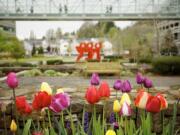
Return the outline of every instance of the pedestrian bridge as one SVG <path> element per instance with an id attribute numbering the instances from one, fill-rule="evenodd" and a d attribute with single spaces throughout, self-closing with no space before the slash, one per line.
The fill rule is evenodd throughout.
<path id="1" fill-rule="evenodd" d="M 142 20 L 157 19 L 162 20 L 166 19 L 173 20 L 180 20 L 180 0 L 0 0 L 0 20 Z"/>

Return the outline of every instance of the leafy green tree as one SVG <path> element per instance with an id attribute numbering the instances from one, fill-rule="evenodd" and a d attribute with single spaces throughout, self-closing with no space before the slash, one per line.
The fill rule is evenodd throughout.
<path id="1" fill-rule="evenodd" d="M 38 54 L 43 54 L 44 52 L 43 47 L 41 45 L 38 49 Z"/>
<path id="2" fill-rule="evenodd" d="M 23 43 L 19 41 L 15 36 L 0 30 L 0 53 L 6 53 L 10 54 L 10 56 L 16 59 L 18 59 L 24 56 L 25 54 L 25 50 L 22 44 Z"/>
<path id="3" fill-rule="evenodd" d="M 36 53 L 36 49 L 35 45 L 33 45 L 32 51 L 32 55 L 33 57 Z"/>

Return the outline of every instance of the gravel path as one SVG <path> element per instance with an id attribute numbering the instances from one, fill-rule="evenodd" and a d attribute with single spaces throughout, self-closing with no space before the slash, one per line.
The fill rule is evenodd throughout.
<path id="1" fill-rule="evenodd" d="M 24 87 L 25 86 L 39 87 L 41 82 L 45 81 L 49 83 L 49 84 L 53 86 L 64 87 L 70 87 L 87 86 L 89 83 L 89 78 L 79 77 L 20 77 L 20 86 Z M 153 81 L 154 86 L 159 87 L 167 87 L 176 85 L 180 85 L 180 76 L 176 77 L 163 77 L 159 76 L 157 77 L 150 77 Z M 111 85 L 109 86 L 113 86 L 114 80 L 115 82 L 116 77 L 101 77 L 101 80 L 105 80 Z M 121 79 L 129 79 L 133 86 L 136 85 L 135 78 L 136 77 L 122 77 Z"/>

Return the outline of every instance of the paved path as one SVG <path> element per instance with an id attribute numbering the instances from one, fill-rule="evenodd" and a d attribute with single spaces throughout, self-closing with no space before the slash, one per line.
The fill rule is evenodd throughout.
<path id="1" fill-rule="evenodd" d="M 82 85 L 83 86 L 87 86 L 89 83 L 90 78 L 78 77 L 20 77 L 20 86 L 26 86 L 39 87 L 41 83 L 41 82 L 45 81 L 49 83 L 49 84 L 53 86 L 64 87 L 77 87 Z M 159 77 L 150 77 L 153 81 L 154 86 L 159 87 L 167 87 L 171 86 L 178 85 L 180 86 L 180 76 L 178 77 L 163 77 L 157 76 Z M 118 78 L 115 77 L 101 77 L 101 80 L 105 80 L 111 85 L 109 86 L 113 86 L 114 81 Z M 136 84 L 135 79 L 135 77 L 123 77 L 120 79 L 129 79 L 133 86 L 137 85 Z"/>

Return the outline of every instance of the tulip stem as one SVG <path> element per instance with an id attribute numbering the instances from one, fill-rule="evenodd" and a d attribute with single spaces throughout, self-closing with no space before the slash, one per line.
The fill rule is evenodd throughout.
<path id="1" fill-rule="evenodd" d="M 103 111 L 103 131 L 104 131 L 105 125 L 106 113 L 105 114 L 106 106 L 106 99 L 104 100 Z M 102 133 L 104 134 L 104 132 Z"/>
<path id="2" fill-rule="evenodd" d="M 48 108 L 48 117 L 49 123 L 49 127 L 52 127 L 50 115 L 50 112 Z"/>
<path id="3" fill-rule="evenodd" d="M 117 98 L 117 89 L 116 91 L 116 100 Z"/>
<path id="4" fill-rule="evenodd" d="M 73 135 L 75 135 L 75 129 L 72 116 L 71 111 L 70 113 L 68 109 L 66 109 L 67 112 L 70 117 L 71 124 L 72 134 Z"/>
<path id="5" fill-rule="evenodd" d="M 5 130 L 5 135 L 7 135 L 7 129 L 6 116 L 4 111 L 3 113 L 4 124 Z"/>
<path id="6" fill-rule="evenodd" d="M 17 113 L 16 101 L 16 97 L 15 90 L 13 87 L 13 95 L 14 103 L 14 107 L 15 111 L 14 109 L 15 113 L 15 116 L 18 127 L 19 127 L 19 125 Z M 17 130 L 18 130 L 18 129 L 17 128 Z"/>
<path id="7" fill-rule="evenodd" d="M 137 126 L 138 122 L 137 124 L 138 119 L 137 121 L 138 117 L 138 108 L 136 106 L 136 110 L 134 111 L 136 111 L 135 118 L 135 123 Z"/>

